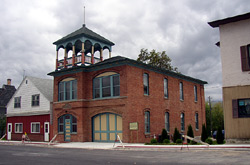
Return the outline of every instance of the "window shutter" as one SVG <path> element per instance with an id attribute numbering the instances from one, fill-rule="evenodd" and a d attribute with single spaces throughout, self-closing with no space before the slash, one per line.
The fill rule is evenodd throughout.
<path id="1" fill-rule="evenodd" d="M 237 99 L 233 99 L 235 100 L 232 100 L 232 106 L 233 118 L 238 118 L 238 103 Z"/>
<path id="2" fill-rule="evenodd" d="M 247 50 L 247 46 L 242 46 L 240 47 L 241 55 L 241 59 L 242 71 L 249 71 L 250 69 L 248 62 Z"/>

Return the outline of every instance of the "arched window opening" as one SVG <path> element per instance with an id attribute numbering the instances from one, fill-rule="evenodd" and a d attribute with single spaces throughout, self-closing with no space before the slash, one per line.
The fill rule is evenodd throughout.
<path id="1" fill-rule="evenodd" d="M 58 89 L 59 89 L 58 96 L 58 101 L 74 100 L 77 99 L 77 80 L 74 78 L 67 78 L 59 82 Z"/>

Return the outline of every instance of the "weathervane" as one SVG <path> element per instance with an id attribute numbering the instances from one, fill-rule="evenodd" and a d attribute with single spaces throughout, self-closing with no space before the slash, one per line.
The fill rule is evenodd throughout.
<path id="1" fill-rule="evenodd" d="M 84 7 L 84 26 L 85 24 L 85 5 Z"/>

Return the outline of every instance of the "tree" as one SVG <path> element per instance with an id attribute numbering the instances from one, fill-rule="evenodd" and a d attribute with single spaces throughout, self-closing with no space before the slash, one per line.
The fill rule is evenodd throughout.
<path id="1" fill-rule="evenodd" d="M 161 141 L 162 143 L 165 139 L 169 139 L 169 137 L 167 133 L 166 129 L 163 129 L 162 132 L 161 137 Z"/>
<path id="2" fill-rule="evenodd" d="M 173 137 L 173 141 L 175 144 L 177 139 L 181 139 L 181 136 L 177 128 L 176 127 L 174 133 Z"/>
<path id="3" fill-rule="evenodd" d="M 191 123 L 188 127 L 187 136 L 192 137 L 194 137 L 193 129 L 192 128 Z M 190 141 L 191 140 L 187 139 L 187 142 L 190 143 Z"/>
<path id="4" fill-rule="evenodd" d="M 202 132 L 201 139 L 204 143 L 208 137 L 206 127 L 204 123 L 202 126 Z"/>
<path id="5" fill-rule="evenodd" d="M 222 129 L 220 126 L 217 131 L 216 139 L 218 144 L 223 144 L 224 138 L 223 134 L 222 133 Z"/>
<path id="6" fill-rule="evenodd" d="M 154 49 L 150 52 L 149 53 L 147 49 L 141 49 L 137 59 L 137 61 L 141 62 L 154 66 L 159 67 L 159 68 L 168 70 L 177 72 L 178 74 L 178 68 L 171 65 L 171 61 L 170 57 L 167 56 L 166 51 L 158 52 L 157 53 Z"/>
<path id="7" fill-rule="evenodd" d="M 0 114 L 0 138 L 5 134 L 6 130 L 6 116 L 4 114 Z"/>

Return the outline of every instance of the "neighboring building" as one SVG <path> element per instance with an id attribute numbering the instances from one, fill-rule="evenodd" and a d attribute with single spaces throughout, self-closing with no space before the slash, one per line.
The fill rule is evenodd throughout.
<path id="1" fill-rule="evenodd" d="M 9 102 L 7 106 L 7 140 L 21 140 L 22 135 L 26 132 L 31 141 L 49 141 L 50 138 L 52 138 L 49 134 L 50 126 L 52 123 L 50 120 L 50 116 L 52 111 L 53 89 L 53 80 L 48 79 L 44 79 L 32 77 L 25 77 L 21 83 L 17 90 Z"/>
<path id="2" fill-rule="evenodd" d="M 15 86 L 11 85 L 11 79 L 7 79 L 7 85 L 3 85 L 1 89 L 0 87 L 0 114 L 6 114 L 6 107 L 9 101 L 15 92 L 16 90 Z"/>
<path id="3" fill-rule="evenodd" d="M 0 137 L 1 137 L 5 134 L 6 130 L 6 124 L 4 123 L 5 119 L 6 109 L 7 109 L 6 107 L 9 101 L 15 92 L 16 90 L 15 86 L 12 86 L 11 83 L 11 79 L 7 79 L 7 85 L 3 85 L 1 89 L 0 87 L 0 121 L 1 119 L 0 124 Z"/>
<path id="4" fill-rule="evenodd" d="M 222 67 L 223 95 L 224 120 L 225 132 L 225 137 L 228 142 L 237 141 L 241 142 L 246 140 L 250 141 L 250 131 L 249 127 L 250 123 L 250 30 L 250 13 L 245 14 L 236 16 L 211 22 L 208 24 L 213 27 L 219 27 L 220 33 L 220 44 Z"/>
<path id="5" fill-rule="evenodd" d="M 167 70 L 165 70 L 155 67 L 123 57 L 119 56 L 111 58 L 111 47 L 113 43 L 90 30 L 85 25 L 76 31 L 59 40 L 54 43 L 57 47 L 56 70 L 48 74 L 54 77 L 53 126 L 53 135 L 58 134 L 57 141 L 106 142 L 114 142 L 117 133 L 123 141 L 132 143 L 137 142 L 149 142 L 152 137 L 160 134 L 165 127 L 171 136 L 176 126 L 182 133 L 186 134 L 188 125 L 191 124 L 194 130 L 194 136 L 201 136 L 202 123 L 205 123 L 205 112 L 204 85 L 206 82 L 190 77 Z M 58 53 L 60 48 L 64 49 L 65 54 L 63 60 L 58 60 Z M 108 49 L 110 59 L 103 60 L 103 50 Z M 68 50 L 72 50 L 72 57 L 68 57 Z M 93 56 L 100 51 L 100 58 Z M 85 55 L 90 52 L 90 56 Z"/>

